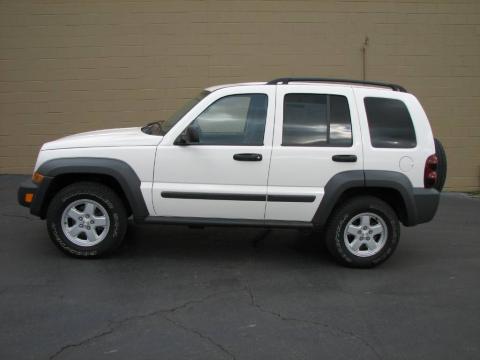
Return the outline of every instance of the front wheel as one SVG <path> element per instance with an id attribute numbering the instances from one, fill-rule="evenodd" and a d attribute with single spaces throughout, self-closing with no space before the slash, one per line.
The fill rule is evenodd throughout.
<path id="1" fill-rule="evenodd" d="M 118 247 L 124 238 L 127 226 L 127 217 L 123 202 L 113 190 L 103 184 L 91 182 L 80 182 L 69 185 L 56 194 L 50 203 L 47 213 L 47 227 L 51 239 L 59 248 L 68 254 L 79 257 L 97 257 L 112 251 Z"/>
<path id="2" fill-rule="evenodd" d="M 398 217 L 394 210 L 385 202 L 375 197 L 369 196 L 364 196 L 351 199 L 335 210 L 328 222 L 325 240 L 329 251 L 337 261 L 346 266 L 364 268 L 375 266 L 381 263 L 392 255 L 398 243 L 400 232 Z"/>

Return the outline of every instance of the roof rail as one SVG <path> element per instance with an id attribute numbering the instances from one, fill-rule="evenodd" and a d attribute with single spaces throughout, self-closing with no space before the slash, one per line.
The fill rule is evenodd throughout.
<path id="1" fill-rule="evenodd" d="M 304 77 L 288 77 L 284 78 L 278 78 L 267 82 L 267 85 L 287 84 L 290 82 L 329 82 L 336 83 L 355 84 L 368 85 L 391 88 L 393 91 L 408 92 L 405 88 L 399 85 L 388 83 L 368 81 L 358 80 L 341 79 L 333 78 L 326 78 Z"/>

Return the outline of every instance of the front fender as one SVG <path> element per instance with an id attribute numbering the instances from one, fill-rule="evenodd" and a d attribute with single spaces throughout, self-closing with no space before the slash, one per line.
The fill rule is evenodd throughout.
<path id="1" fill-rule="evenodd" d="M 41 174 L 45 176 L 44 180 L 38 187 L 30 208 L 31 213 L 41 217 L 45 198 L 55 178 L 62 175 L 69 174 L 107 175 L 115 179 L 119 184 L 132 210 L 133 214 L 136 219 L 142 219 L 148 216 L 149 213 L 140 189 L 141 181 L 133 169 L 125 162 L 117 159 L 116 159 L 84 157 L 76 158 L 61 158 L 49 160 L 42 164 L 37 170 Z"/>

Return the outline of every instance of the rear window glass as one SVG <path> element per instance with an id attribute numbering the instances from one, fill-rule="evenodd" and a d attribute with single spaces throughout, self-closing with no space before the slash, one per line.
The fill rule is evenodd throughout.
<path id="1" fill-rule="evenodd" d="M 372 146 L 378 148 L 412 148 L 416 146 L 416 139 L 415 132 L 410 114 L 406 106 L 402 101 L 395 99 L 371 97 L 366 97 L 364 100 L 368 122 L 371 141 Z"/>
<path id="2" fill-rule="evenodd" d="M 291 93 L 284 96 L 284 104 L 283 133 L 282 145 L 287 146 L 350 147 L 352 143 L 351 121 L 347 97 L 337 95 L 315 94 Z"/>

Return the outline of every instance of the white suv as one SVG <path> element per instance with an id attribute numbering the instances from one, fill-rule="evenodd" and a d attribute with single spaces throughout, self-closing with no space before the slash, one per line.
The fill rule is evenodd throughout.
<path id="1" fill-rule="evenodd" d="M 387 259 L 396 248 L 400 233 L 399 221 L 407 227 L 430 221 L 436 212 L 446 173 L 446 158 L 441 144 L 434 139 L 427 117 L 418 100 L 399 85 L 336 79 L 300 78 L 283 78 L 264 83 L 249 83 L 215 86 L 203 91 L 165 122 L 151 123 L 143 127 L 95 131 L 70 136 L 44 144 L 39 153 L 32 180 L 20 187 L 18 197 L 20 204 L 30 207 L 31 213 L 46 219 L 50 236 L 56 245 L 69 254 L 82 257 L 95 257 L 114 250 L 122 241 L 127 227 L 127 218 L 132 215 L 135 222 L 144 223 L 305 228 L 318 230 L 333 256 L 343 264 L 359 267 L 373 266 Z"/>

